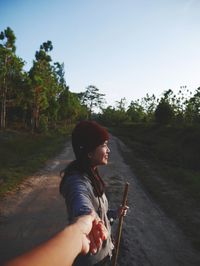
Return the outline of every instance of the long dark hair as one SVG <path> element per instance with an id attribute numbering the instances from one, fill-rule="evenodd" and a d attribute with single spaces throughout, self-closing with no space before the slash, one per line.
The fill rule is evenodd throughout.
<path id="1" fill-rule="evenodd" d="M 105 184 L 101 177 L 97 168 L 93 169 L 90 165 L 89 159 L 88 159 L 85 157 L 83 157 L 82 160 L 75 160 L 70 163 L 61 173 L 62 181 L 61 179 L 60 188 L 60 193 L 64 195 L 63 186 L 67 177 L 73 174 L 77 173 L 81 175 L 86 174 L 88 178 L 89 178 L 91 182 L 96 196 L 101 197 L 102 195 L 105 191 Z"/>

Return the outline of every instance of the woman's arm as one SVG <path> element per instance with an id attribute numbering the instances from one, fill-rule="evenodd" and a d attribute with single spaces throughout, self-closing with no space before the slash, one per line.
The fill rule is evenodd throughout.
<path id="1" fill-rule="evenodd" d="M 63 185 L 63 191 L 64 191 L 63 195 L 65 198 L 68 214 L 69 220 L 70 222 L 74 220 L 74 218 L 78 217 L 82 215 L 86 215 L 90 213 L 90 212 L 95 209 L 91 201 L 91 196 L 90 194 L 88 181 L 85 180 L 85 179 L 78 175 L 73 175 L 68 177 Z"/>

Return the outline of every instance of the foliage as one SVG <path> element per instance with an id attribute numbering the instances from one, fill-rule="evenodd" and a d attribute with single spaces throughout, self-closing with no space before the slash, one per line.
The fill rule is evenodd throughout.
<path id="1" fill-rule="evenodd" d="M 63 120 L 67 122 L 65 123 L 72 123 L 78 120 L 86 119 L 88 115 L 88 111 L 86 107 L 82 105 L 81 104 L 78 95 L 69 91 L 69 87 L 65 87 L 61 93 L 58 100 L 59 104 L 59 120 Z"/>
<path id="2" fill-rule="evenodd" d="M 94 108 L 98 108 L 102 109 L 103 106 L 105 102 L 104 96 L 106 95 L 99 93 L 99 89 L 96 87 L 92 85 L 91 85 L 87 87 L 85 92 L 80 94 L 82 104 L 87 106 L 87 107 L 89 110 L 89 115 L 91 119 L 91 115 L 94 110 Z"/>
<path id="3" fill-rule="evenodd" d="M 167 165 L 178 167 L 185 169 L 196 170 L 200 171 L 200 164 L 199 166 L 200 156 L 199 150 L 200 148 L 200 126 L 184 126 L 180 127 L 179 125 L 168 125 L 160 127 L 156 124 L 138 123 L 134 123 L 130 124 L 124 124 L 123 126 L 119 125 L 115 133 L 120 136 L 124 136 L 125 138 L 130 139 L 134 142 L 140 143 L 143 148 L 141 152 L 143 152 L 142 156 L 147 156 L 155 160 L 161 161 Z M 135 151 L 137 151 L 137 147 L 135 147 Z"/>
<path id="4" fill-rule="evenodd" d="M 78 94 L 71 93 L 68 86 L 66 84 L 65 78 L 64 63 L 53 62 L 50 53 L 53 49 L 51 41 L 44 42 L 35 54 L 35 59 L 29 71 L 23 71 L 24 62 L 22 59 L 16 56 L 15 37 L 14 33 L 9 27 L 0 33 L 0 91 L 1 121 L 1 128 L 6 129 L 6 117 L 7 119 L 7 126 L 18 129 L 21 128 L 32 129 L 32 131 L 41 132 L 47 132 L 51 128 L 57 129 L 57 125 L 61 125 L 61 120 L 65 124 L 69 124 L 81 119 L 87 119 L 92 108 L 96 106 L 100 106 L 103 100 L 103 94 L 98 93 L 98 90 L 94 86 L 91 91 L 96 98 L 92 100 L 92 96 L 87 94 L 88 90 L 83 93 L 85 96 L 83 101 L 92 101 L 90 105 L 91 109 L 89 110 L 86 105 L 83 104 Z"/>
<path id="5" fill-rule="evenodd" d="M 134 122 L 139 122 L 144 121 L 146 114 L 145 116 L 145 111 L 143 106 L 141 104 L 140 106 L 139 100 L 135 101 L 131 101 L 131 102 L 128 108 L 127 113 L 130 118 L 131 121 Z"/>
<path id="6" fill-rule="evenodd" d="M 116 107 L 108 106 L 108 107 L 104 109 L 102 107 L 102 113 L 99 117 L 99 118 L 104 124 L 111 125 L 119 125 L 127 121 L 128 121 L 128 116 L 126 110 L 125 111 L 126 100 L 127 99 L 123 98 L 121 100 L 116 102 Z"/>
<path id="7" fill-rule="evenodd" d="M 187 101 L 186 102 L 185 118 L 187 122 L 191 124 L 196 123 L 200 123 L 200 86 L 196 91 L 193 97 L 192 97 Z"/>
<path id="8" fill-rule="evenodd" d="M 148 122 L 152 122 L 154 118 L 154 116 L 155 110 L 158 102 L 158 98 L 157 100 L 154 94 L 151 96 L 147 93 L 146 96 L 141 99 L 141 105 L 145 113 L 145 117 L 144 115 L 143 120 L 147 121 Z"/>
<path id="9" fill-rule="evenodd" d="M 33 63 L 33 67 L 31 68 L 29 73 L 31 81 L 32 97 L 32 124 L 33 130 L 39 130 L 40 116 L 43 114 L 48 113 L 48 109 L 50 102 L 53 103 L 51 108 L 53 114 L 55 112 L 56 104 L 54 104 L 55 97 L 58 90 L 58 88 L 53 70 L 53 69 L 50 63 L 52 60 L 48 53 L 50 51 L 53 49 L 52 42 L 48 41 L 42 44 L 39 51 L 36 51 L 35 57 L 36 59 Z"/>
<path id="10" fill-rule="evenodd" d="M 109 106 L 105 107 L 105 94 L 100 93 L 98 88 L 93 85 L 89 85 L 84 92 L 76 93 L 72 93 L 66 83 L 65 78 L 64 63 L 53 62 L 50 54 L 53 49 L 53 43 L 49 40 L 42 43 L 35 54 L 35 58 L 29 71 L 24 71 L 23 69 L 25 62 L 16 55 L 15 34 L 9 27 L 0 33 L 0 99 L 1 129 L 7 128 L 5 126 L 30 129 L 37 132 L 49 130 L 51 128 L 57 129 L 60 124 L 67 125 L 83 119 L 96 119 L 95 112 L 99 112 L 98 116 L 102 123 L 113 125 L 132 123 L 145 123 L 150 124 L 155 122 L 161 125 L 166 125 L 179 124 L 180 126 L 187 125 L 198 125 L 200 122 L 200 87 L 193 94 L 187 90 L 187 96 L 184 90 L 188 86 L 182 86 L 176 96 L 171 89 L 164 92 L 160 100 L 153 95 L 146 94 L 143 98 L 131 101 L 128 107 L 126 108 L 127 103 L 125 98 L 120 99 L 115 106 Z"/>
<path id="11" fill-rule="evenodd" d="M 9 102 L 10 104 L 13 100 L 13 95 L 16 88 L 19 83 L 19 81 L 24 63 L 21 58 L 17 57 L 15 53 L 16 49 L 15 44 L 15 40 L 16 38 L 13 31 L 12 32 L 11 28 L 7 27 L 7 29 L 6 29 L 0 33 L 0 86 L 0 90 L 1 102 L 0 100 L 1 108 L 1 123 L 0 125 L 2 129 L 5 129 L 6 125 L 6 121 L 7 109 L 9 108 L 8 103 Z"/>
<path id="12" fill-rule="evenodd" d="M 155 121 L 159 124 L 164 125 L 169 124 L 172 120 L 174 115 L 173 110 L 171 106 L 168 102 L 163 99 L 161 99 L 161 100 L 157 107 L 155 111 Z"/>

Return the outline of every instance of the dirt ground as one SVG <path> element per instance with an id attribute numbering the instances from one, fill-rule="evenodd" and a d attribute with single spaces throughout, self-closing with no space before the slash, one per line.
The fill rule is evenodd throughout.
<path id="1" fill-rule="evenodd" d="M 121 244 L 120 249 L 119 265 L 134 266 L 200 266 L 200 254 L 195 251 L 182 232 L 173 221 L 168 218 L 165 214 L 142 188 L 136 177 L 124 160 L 120 152 L 121 149 L 128 149 L 118 138 L 112 137 L 110 141 L 110 146 L 111 152 L 108 166 L 101 167 L 100 171 L 108 186 L 107 192 L 111 208 L 117 207 L 120 203 L 122 199 L 124 186 L 125 182 L 130 182 L 128 198 L 128 203 L 130 210 L 127 216 L 124 220 Z M 0 203 L 0 264 L 4 261 L 17 255 L 44 241 L 64 227 L 67 223 L 67 215 L 64 200 L 59 194 L 58 189 L 60 181 L 59 171 L 64 168 L 67 163 L 73 159 L 73 153 L 70 143 L 67 143 L 62 153 L 54 159 L 49 161 L 43 169 L 23 182 L 16 191 L 8 194 Z M 113 228 L 115 232 L 116 223 Z"/>

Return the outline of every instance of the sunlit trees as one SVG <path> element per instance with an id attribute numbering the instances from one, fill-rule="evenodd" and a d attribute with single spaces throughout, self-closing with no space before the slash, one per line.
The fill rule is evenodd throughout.
<path id="1" fill-rule="evenodd" d="M 7 107 L 9 100 L 11 103 L 12 99 L 12 95 L 21 74 L 22 68 L 24 64 L 24 62 L 20 58 L 16 56 L 15 51 L 16 51 L 15 42 L 16 37 L 15 37 L 14 33 L 11 28 L 7 27 L 7 29 L 6 29 L 0 33 L 0 94 L 1 114 L 1 118 L 0 125 L 3 130 L 6 126 L 6 113 Z"/>
<path id="2" fill-rule="evenodd" d="M 74 122 L 77 120 L 87 119 L 88 117 L 88 111 L 86 107 L 86 106 L 81 105 L 78 95 L 75 93 L 70 92 L 69 87 L 66 87 L 61 93 L 58 100 L 59 104 L 59 110 L 58 115 L 59 121 L 63 121 L 66 123 L 65 124 Z"/>
<path id="3" fill-rule="evenodd" d="M 32 126 L 33 130 L 39 130 L 40 117 L 42 114 L 42 124 L 48 123 L 49 118 L 49 114 L 55 113 L 55 108 L 57 111 L 57 105 L 55 100 L 56 96 L 59 91 L 59 87 L 56 79 L 55 70 L 51 64 L 52 59 L 48 53 L 53 49 L 51 41 L 47 41 L 42 44 L 39 51 L 36 51 L 35 58 L 34 63 L 33 61 L 33 66 L 30 70 L 30 74 L 32 93 Z M 49 110 L 48 108 L 51 103 L 51 107 Z"/>
<path id="4" fill-rule="evenodd" d="M 35 54 L 35 58 L 31 67 L 27 72 L 23 69 L 25 62 L 16 55 L 15 38 L 15 33 L 9 27 L 0 33 L 0 125 L 1 129 L 5 129 L 6 125 L 11 126 L 15 124 L 21 127 L 32 128 L 33 131 L 45 131 L 51 128 L 57 128 L 58 125 L 74 123 L 78 120 L 96 118 L 95 113 L 100 112 L 101 121 L 107 124 L 118 125 L 125 123 L 158 123 L 161 125 L 171 124 L 169 125 L 195 125 L 200 123 L 200 87 L 193 94 L 187 90 L 187 96 L 184 91 L 188 86 L 182 86 L 176 96 L 172 90 L 165 91 L 160 99 L 156 98 L 154 94 L 152 95 L 146 94 L 146 96 L 138 100 L 131 99 L 128 108 L 126 98 L 123 98 L 116 102 L 115 106 L 111 106 L 105 107 L 105 94 L 100 93 L 99 89 L 93 85 L 88 86 L 84 92 L 78 93 L 72 93 L 66 83 L 65 78 L 64 63 L 54 62 L 49 54 L 53 48 L 51 41 L 44 42 Z"/>

